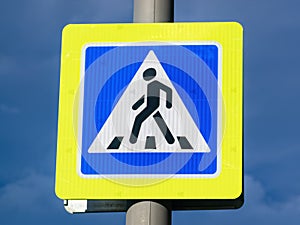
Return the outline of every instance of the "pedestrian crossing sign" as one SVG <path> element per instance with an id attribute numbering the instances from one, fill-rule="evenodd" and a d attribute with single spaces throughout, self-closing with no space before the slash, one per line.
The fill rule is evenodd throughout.
<path id="1" fill-rule="evenodd" d="M 242 27 L 236 23 L 185 23 L 159 24 L 125 24 L 69 25 L 63 29 L 61 65 L 59 115 L 58 128 L 56 187 L 56 194 L 63 199 L 210 199 L 239 199 L 242 195 L 242 130 Z"/>

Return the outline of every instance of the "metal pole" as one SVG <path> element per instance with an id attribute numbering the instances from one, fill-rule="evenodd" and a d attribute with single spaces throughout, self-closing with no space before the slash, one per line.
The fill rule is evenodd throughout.
<path id="1" fill-rule="evenodd" d="M 142 202 L 139 202 L 131 206 L 128 210 L 126 216 L 126 225 L 171 225 L 171 211 L 170 211 L 164 206 L 158 203 L 150 201 L 146 201 Z"/>
<path id="2" fill-rule="evenodd" d="M 126 215 L 126 225 L 171 225 L 171 211 L 163 205 L 156 202 L 150 201 L 144 201 L 136 203 L 129 208 Z M 133 22 L 138 23 L 144 23 L 167 22 L 174 22 L 174 0 L 134 0 L 134 15 Z"/>
<path id="3" fill-rule="evenodd" d="M 133 21 L 136 23 L 146 23 L 165 22 L 173 22 L 174 20 L 174 0 L 134 0 L 134 14 Z"/>

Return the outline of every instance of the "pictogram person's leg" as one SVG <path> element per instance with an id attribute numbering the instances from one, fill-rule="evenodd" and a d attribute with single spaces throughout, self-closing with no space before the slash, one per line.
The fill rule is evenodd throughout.
<path id="1" fill-rule="evenodd" d="M 130 138 L 129 142 L 133 144 L 137 142 L 137 140 L 141 127 L 142 123 L 152 114 L 154 110 L 152 108 L 148 107 L 147 107 L 139 113 L 136 117 L 134 122 Z"/>
<path id="2" fill-rule="evenodd" d="M 165 138 L 169 144 L 173 144 L 175 141 L 175 140 L 172 134 L 166 124 L 164 120 L 159 112 L 156 112 L 153 116 L 161 131 L 165 137 Z"/>

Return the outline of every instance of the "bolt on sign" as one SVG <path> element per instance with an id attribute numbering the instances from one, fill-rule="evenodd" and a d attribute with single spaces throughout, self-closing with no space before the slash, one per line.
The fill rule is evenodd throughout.
<path id="1" fill-rule="evenodd" d="M 142 199 L 157 200 L 168 200 L 174 209 L 229 208 L 237 208 L 243 204 L 243 78 L 242 74 L 243 28 L 236 22 L 217 22 L 215 23 L 166 23 L 144 24 L 81 24 L 67 25 L 62 32 L 62 45 L 58 129 L 56 172 L 56 193 L 59 198 L 69 200 L 121 200 L 125 201 Z"/>

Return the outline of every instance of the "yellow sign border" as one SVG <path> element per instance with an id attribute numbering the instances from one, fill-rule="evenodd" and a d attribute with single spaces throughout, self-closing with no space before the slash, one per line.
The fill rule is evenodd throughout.
<path id="1" fill-rule="evenodd" d="M 218 22 L 216 23 L 165 23 L 143 24 L 76 24 L 68 25 L 63 29 L 62 40 L 61 67 L 57 148 L 56 173 L 56 183 L 55 190 L 58 197 L 62 199 L 167 199 L 236 199 L 243 193 L 243 78 L 242 74 L 243 66 L 242 52 L 243 48 L 243 30 L 240 24 L 233 22 Z M 79 175 L 77 169 L 78 152 L 76 132 L 73 123 L 74 115 L 74 101 L 80 83 L 81 63 L 81 56 L 84 46 L 91 43 L 121 43 L 144 42 L 148 41 L 157 42 L 216 42 L 222 47 L 222 92 L 225 110 L 227 118 L 222 118 L 225 127 L 222 146 L 221 170 L 219 176 L 212 178 L 174 177 L 152 185 L 142 186 L 131 186 L 121 185 L 104 178 L 85 178 Z"/>

